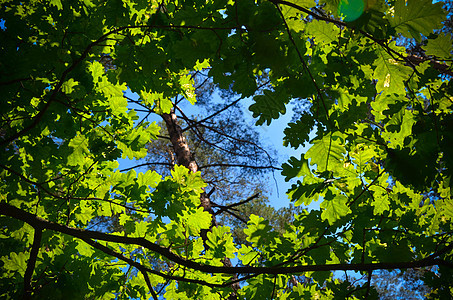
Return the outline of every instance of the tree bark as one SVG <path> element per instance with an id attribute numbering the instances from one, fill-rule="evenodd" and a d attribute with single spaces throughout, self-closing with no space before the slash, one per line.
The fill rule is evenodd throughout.
<path id="1" fill-rule="evenodd" d="M 194 173 L 198 171 L 198 165 L 183 134 L 183 130 L 178 123 L 177 117 L 173 109 L 168 113 L 162 114 L 162 117 L 166 125 L 173 148 L 176 155 L 176 160 L 178 164 L 184 166 Z M 203 209 L 211 214 L 211 225 L 210 229 L 218 225 L 214 212 L 212 209 L 211 202 L 206 192 L 200 194 L 200 205 Z M 236 291 L 240 289 L 239 283 L 232 284 L 233 291 L 229 298 L 230 299 L 237 299 L 237 295 Z M 205 242 L 207 239 L 207 234 L 210 230 L 203 229 L 200 234 L 207 249 L 207 246 Z M 223 265 L 226 267 L 232 267 L 231 261 L 228 257 L 223 260 Z M 237 279 L 237 275 L 234 275 L 234 279 Z"/>
<path id="2" fill-rule="evenodd" d="M 178 123 L 177 117 L 173 109 L 169 114 L 163 114 L 162 117 L 165 122 L 175 154 L 176 154 L 176 160 L 178 164 L 184 166 L 194 173 L 198 171 L 198 166 L 194 158 L 194 156 L 191 152 L 188 144 L 183 134 L 182 129 Z M 200 196 L 200 200 L 201 202 L 200 206 L 204 208 L 205 211 L 209 212 L 212 216 L 212 226 L 218 226 L 212 209 L 210 199 L 204 191 Z M 206 238 L 202 236 L 204 240 Z"/>
<path id="3" fill-rule="evenodd" d="M 450 66 L 439 61 L 437 61 L 433 59 L 426 58 L 415 55 L 411 55 L 407 57 L 407 58 L 411 63 L 417 66 L 421 63 L 425 61 L 429 61 L 430 65 L 439 72 L 445 75 L 453 76 L 453 72 Z"/>

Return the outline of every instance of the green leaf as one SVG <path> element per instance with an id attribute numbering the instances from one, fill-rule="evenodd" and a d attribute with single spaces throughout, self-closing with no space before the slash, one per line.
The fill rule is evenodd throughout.
<path id="1" fill-rule="evenodd" d="M 429 36 L 433 31 L 435 29 L 439 29 L 441 26 L 441 22 L 445 21 L 446 15 L 442 8 L 443 4 L 440 2 L 434 3 L 429 0 L 396 0 L 393 18 L 390 18 L 390 23 L 399 33 L 408 38 L 415 38 L 419 43 L 421 40 L 421 35 Z"/>
<path id="2" fill-rule="evenodd" d="M 433 56 L 434 56 L 439 59 L 450 59 L 452 56 L 452 37 L 451 33 L 447 34 L 443 34 L 441 33 L 434 39 L 428 39 L 427 45 L 421 47 L 426 51 L 426 55 Z"/>
<path id="3" fill-rule="evenodd" d="M 119 224 L 123 226 L 127 223 L 125 222 L 132 221 L 131 215 L 130 217 L 129 215 L 124 213 L 119 216 Z"/>
<path id="4" fill-rule="evenodd" d="M 148 222 L 143 221 L 141 222 L 136 222 L 135 225 L 135 230 L 133 234 L 131 235 L 134 237 L 145 237 L 148 232 Z"/>
<path id="5" fill-rule="evenodd" d="M 110 217 L 112 216 L 113 212 L 113 208 L 117 206 L 118 205 L 112 205 L 111 203 L 104 201 L 106 202 L 101 202 L 100 206 L 97 209 L 97 215 L 101 216 Z M 91 220 L 93 211 L 86 211 L 86 210 L 83 212 L 85 216 L 86 215 L 85 219 Z"/>
<path id="6" fill-rule="evenodd" d="M 166 98 L 162 98 L 158 100 L 157 99 L 158 110 L 155 112 L 160 113 L 170 113 L 170 112 L 173 107 L 173 102 L 170 100 Z"/>
<path id="7" fill-rule="evenodd" d="M 125 84 L 121 85 L 111 83 L 107 77 L 108 76 L 101 76 L 100 79 L 102 79 L 98 82 L 97 86 L 98 86 L 97 90 L 103 93 L 106 97 L 110 98 L 111 97 L 123 97 L 123 91 L 127 89 L 126 88 Z"/>
<path id="8" fill-rule="evenodd" d="M 93 78 L 94 83 L 95 82 L 98 82 L 101 77 L 102 76 L 105 74 L 104 67 L 103 68 L 102 64 L 97 61 L 94 61 L 90 63 L 87 63 L 88 67 L 88 69 L 90 72 Z"/>
<path id="9" fill-rule="evenodd" d="M 285 105 L 288 101 L 287 97 L 283 93 L 273 92 L 269 90 L 264 90 L 262 95 L 258 95 L 254 97 L 255 103 L 250 106 L 249 110 L 253 112 L 253 117 L 258 119 L 255 125 L 261 125 L 266 121 L 269 126 L 273 119 L 277 119 L 282 113 L 282 115 L 286 113 L 286 109 Z"/>
<path id="10" fill-rule="evenodd" d="M 287 1 L 301 7 L 308 8 L 314 7 L 316 4 L 317 3 L 313 0 L 291 0 Z"/>
<path id="11" fill-rule="evenodd" d="M 83 165 L 85 161 L 87 156 L 89 155 L 88 144 L 88 140 L 83 134 L 79 133 L 78 132 L 77 136 L 72 139 L 71 140 L 68 145 L 72 149 L 72 153 L 69 154 L 67 161 L 68 165 L 75 166 L 79 165 Z"/>
<path id="12" fill-rule="evenodd" d="M 354 151 L 348 153 L 354 159 L 354 163 L 358 165 L 359 172 L 363 172 L 367 164 L 373 163 L 371 161 L 371 159 L 377 155 L 373 148 L 369 146 L 362 144 L 358 144 L 354 150 Z"/>
<path id="13" fill-rule="evenodd" d="M 25 272 L 27 266 L 27 262 L 28 256 L 24 252 L 20 252 L 16 253 L 17 252 L 11 252 L 9 258 L 7 257 L 2 257 L 1 259 L 3 262 L 3 268 L 4 268 L 9 271 L 17 271 L 23 276 Z"/>
<path id="14" fill-rule="evenodd" d="M 312 174 L 309 167 L 308 162 L 309 161 L 305 159 L 303 155 L 302 155 L 300 160 L 294 157 L 291 157 L 288 161 L 288 162 L 283 164 L 282 166 L 283 170 L 282 171 L 282 175 L 286 177 L 284 181 L 288 181 L 293 178 L 297 177 L 310 175 Z"/>
<path id="15" fill-rule="evenodd" d="M 144 104 L 145 104 L 150 107 L 152 107 L 156 101 L 162 98 L 163 98 L 163 94 L 155 93 L 148 91 L 145 89 L 140 91 L 140 97 L 142 101 L 143 99 Z"/>
<path id="16" fill-rule="evenodd" d="M 196 100 L 196 97 L 194 83 L 192 77 L 188 75 L 185 75 L 180 77 L 179 83 L 181 87 L 183 93 L 185 97 L 191 104 L 195 104 Z"/>
<path id="17" fill-rule="evenodd" d="M 61 88 L 63 92 L 64 93 L 68 95 L 72 93 L 74 91 L 74 87 L 78 85 L 80 83 L 71 78 L 70 79 L 66 81 L 63 83 Z"/>
<path id="18" fill-rule="evenodd" d="M 338 89 L 339 94 L 338 99 L 338 105 L 342 112 L 351 112 L 354 108 L 350 106 L 357 106 L 361 103 L 366 103 L 368 99 L 367 97 L 357 96 L 359 95 L 350 94 L 349 90 Z"/>
<path id="19" fill-rule="evenodd" d="M 259 260 L 259 252 L 254 251 L 254 249 L 253 248 L 246 245 L 241 245 L 241 247 L 238 251 L 239 255 L 240 254 L 239 258 L 241 261 L 243 265 L 252 265 Z"/>
<path id="20" fill-rule="evenodd" d="M 141 186 L 145 185 L 150 187 L 153 188 L 157 187 L 158 183 L 161 181 L 162 177 L 161 175 L 154 171 L 149 170 L 145 172 L 147 173 L 141 173 L 143 172 L 138 173 L 138 177 L 137 181 L 140 186 Z"/>
<path id="21" fill-rule="evenodd" d="M 282 13 L 285 18 L 289 28 L 294 31 L 298 32 L 302 31 L 305 27 L 305 23 L 300 20 L 301 11 L 297 8 L 287 5 L 282 5 L 281 8 Z M 287 2 L 289 2 L 301 7 L 306 8 L 308 9 L 313 7 L 316 6 L 316 2 L 313 0 L 291 0 Z"/>
<path id="22" fill-rule="evenodd" d="M 287 128 L 284 129 L 285 136 L 283 141 L 283 145 L 286 146 L 290 145 L 293 148 L 297 149 L 301 145 L 303 146 L 309 139 L 309 135 L 312 129 L 315 124 L 315 120 L 311 114 L 305 113 L 294 123 L 289 123 Z"/>
<path id="23" fill-rule="evenodd" d="M 322 219 L 328 221 L 330 225 L 331 225 L 341 218 L 352 212 L 346 204 L 349 199 L 343 195 L 339 194 L 334 194 L 329 190 L 320 206 L 323 209 L 321 215 Z"/>
<path id="24" fill-rule="evenodd" d="M 112 114 L 116 115 L 120 115 L 126 112 L 127 110 L 128 103 L 126 99 L 122 96 L 115 96 L 109 98 L 109 104 Z"/>
<path id="25" fill-rule="evenodd" d="M 398 61 L 388 53 L 385 49 L 377 48 L 378 59 L 374 63 L 376 68 L 373 74 L 374 78 L 378 80 L 376 86 L 377 94 L 382 92 L 387 93 L 405 94 L 405 83 L 409 78 L 413 71 L 409 66 L 406 66 L 404 62 Z M 395 45 L 395 42 L 392 42 L 389 47 L 395 49 L 399 52 L 402 50 L 400 46 L 398 49 Z"/>
<path id="26" fill-rule="evenodd" d="M 94 210 L 88 202 L 84 200 L 81 200 L 79 206 L 80 209 L 75 212 L 75 215 L 77 219 L 78 220 L 83 224 L 85 225 L 93 218 L 94 214 Z"/>
<path id="27" fill-rule="evenodd" d="M 368 189 L 373 192 L 373 199 L 372 204 L 374 208 L 374 211 L 373 211 L 375 215 L 380 215 L 384 213 L 385 211 L 389 211 L 390 207 L 390 205 L 389 207 L 390 201 L 388 193 L 385 188 L 378 186 L 373 185 Z"/>
<path id="28" fill-rule="evenodd" d="M 200 172 L 193 173 L 189 173 L 189 168 L 188 170 L 185 166 L 175 165 L 174 168 L 171 173 L 175 181 L 176 182 L 186 187 L 188 190 L 193 191 L 197 193 L 201 193 L 204 191 L 202 190 L 206 185 L 206 183 L 201 179 Z"/>
<path id="29" fill-rule="evenodd" d="M 452 219 L 453 221 L 453 201 L 450 200 L 452 199 L 448 199 L 441 201 L 440 205 L 439 205 L 442 211 L 442 214 L 451 222 Z"/>
<path id="30" fill-rule="evenodd" d="M 145 157 L 147 153 L 145 146 L 152 139 L 156 139 L 159 131 L 159 127 L 153 123 L 147 128 L 144 127 L 144 124 L 122 134 L 117 142 L 118 147 L 123 153 L 123 158 L 127 157 L 130 159 L 137 159 Z"/>
<path id="31" fill-rule="evenodd" d="M 191 235 L 198 236 L 200 232 L 201 229 L 207 229 L 209 228 L 211 224 L 212 218 L 211 214 L 200 207 L 195 213 L 190 213 L 184 212 L 184 217 L 183 217 L 186 221 L 187 227 L 188 225 L 189 232 Z"/>
<path id="32" fill-rule="evenodd" d="M 265 245 L 268 245 L 269 240 L 271 240 L 275 234 L 275 232 L 272 232 L 272 228 L 269 224 L 269 220 L 266 220 L 262 217 L 252 214 L 249 221 L 248 220 L 247 228 L 244 229 L 244 233 L 248 236 L 247 239 L 248 242 L 252 243 L 252 246 L 257 247 Z"/>
<path id="33" fill-rule="evenodd" d="M 343 164 L 344 157 L 345 153 L 344 143 L 342 134 L 338 132 L 333 132 L 335 133 L 330 133 L 322 137 L 318 137 L 310 142 L 314 145 L 307 151 L 305 157 L 310 160 L 310 165 L 317 165 L 318 172 L 321 172 L 333 170 Z"/>
<path id="34" fill-rule="evenodd" d="M 63 4 L 62 6 L 61 0 L 50 0 L 50 4 L 53 6 L 56 6 L 58 10 L 62 10 L 63 8 Z"/>
<path id="35" fill-rule="evenodd" d="M 79 253 L 79 254 L 83 256 L 90 257 L 94 254 L 95 251 L 93 250 L 91 246 L 84 242 L 84 241 L 79 240 L 77 241 L 77 245 L 75 248 Z"/>
<path id="36" fill-rule="evenodd" d="M 392 118 L 388 122 L 385 128 L 387 132 L 384 132 L 382 136 L 388 140 L 391 147 L 394 148 L 402 148 L 404 145 L 405 138 L 410 136 L 412 133 L 412 129 L 416 121 L 414 114 L 409 110 L 402 108 L 397 113 L 393 114 Z"/>
<path id="37" fill-rule="evenodd" d="M 309 34 L 313 36 L 316 43 L 327 44 L 338 41 L 339 39 L 340 31 L 339 27 L 332 23 L 328 23 L 323 21 L 314 20 L 307 25 L 307 30 Z"/>
<path id="38" fill-rule="evenodd" d="M 268 299 L 269 295 L 271 295 L 274 287 L 274 280 L 268 277 L 261 275 L 256 277 L 252 277 L 251 279 L 247 280 L 247 285 L 243 288 L 244 298 L 247 299 Z"/>
<path id="39" fill-rule="evenodd" d="M 225 258 L 223 257 L 233 258 L 235 257 L 234 253 L 238 251 L 236 249 L 234 246 L 233 239 L 231 235 L 231 229 L 226 226 L 218 226 L 213 228 L 207 234 L 208 239 L 206 243 L 209 248 L 209 252 L 212 252 L 214 257 L 219 258 Z"/>
<path id="40" fill-rule="evenodd" d="M 291 200 L 296 202 L 293 204 L 296 206 L 303 204 L 308 206 L 312 201 L 318 201 L 320 197 L 324 194 L 323 189 L 326 187 L 321 179 L 319 182 L 311 183 L 301 183 L 299 180 L 297 185 L 292 185 L 291 189 L 287 193 Z"/>

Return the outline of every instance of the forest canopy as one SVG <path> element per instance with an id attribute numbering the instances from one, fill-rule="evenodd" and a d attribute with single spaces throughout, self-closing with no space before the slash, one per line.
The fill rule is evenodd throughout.
<path id="1" fill-rule="evenodd" d="M 1 91 L 0 158 L 0 298 L 5 299 L 233 299 L 377 299 L 383 287 L 372 283 L 385 270 L 403 273 L 424 285 L 422 298 L 447 300 L 453 297 L 453 202 L 450 190 L 453 170 L 452 4 L 427 0 L 159 0 L 72 0 L 28 1 L 2 0 L 0 8 L 0 87 Z M 225 112 L 236 108 L 245 99 L 253 99 L 249 109 L 259 126 L 272 123 L 293 108 L 295 116 L 284 130 L 283 144 L 290 148 L 308 147 L 307 151 L 278 167 L 253 130 L 226 121 Z M 257 200 L 260 185 L 249 184 L 268 170 L 279 170 L 292 185 L 287 196 L 297 208 L 285 212 L 287 222 L 273 219 L 279 213 L 244 213 L 239 209 Z M 120 168 L 119 159 L 147 159 L 149 165 L 162 166 L 145 171 Z M 204 115 L 192 118 L 182 111 L 181 104 L 205 105 Z M 224 213 L 241 224 L 240 231 L 218 220 Z M 215 104 L 208 104 L 216 90 L 221 97 Z M 147 121 L 152 114 L 161 122 Z M 306 208 L 317 201 L 317 208 Z"/>

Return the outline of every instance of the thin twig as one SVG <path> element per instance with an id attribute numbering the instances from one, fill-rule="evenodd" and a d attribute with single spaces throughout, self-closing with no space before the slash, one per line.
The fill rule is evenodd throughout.
<path id="1" fill-rule="evenodd" d="M 282 12 L 280 8 L 277 4 L 278 2 L 283 3 L 279 1 L 272 1 L 276 6 L 284 23 L 286 30 L 290 40 L 293 45 L 300 60 L 304 68 L 308 74 L 317 92 L 319 98 L 318 102 L 320 100 L 323 106 L 326 113 L 327 119 L 330 125 L 332 126 L 328 109 L 326 105 L 324 97 L 315 79 L 303 57 L 291 33 L 291 31 Z M 285 2 L 287 1 L 282 1 Z"/>
<path id="2" fill-rule="evenodd" d="M 370 291 L 371 286 L 372 272 L 373 271 L 369 271 L 368 273 L 368 277 L 366 287 L 366 291 L 364 299 L 368 299 Z"/>

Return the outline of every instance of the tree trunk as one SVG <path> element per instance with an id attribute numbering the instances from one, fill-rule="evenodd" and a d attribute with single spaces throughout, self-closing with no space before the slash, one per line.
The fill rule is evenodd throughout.
<path id="1" fill-rule="evenodd" d="M 198 172 L 198 166 L 194 158 L 194 156 L 191 152 L 188 144 L 183 134 L 182 129 L 178 123 L 177 117 L 173 108 L 169 114 L 162 114 L 162 117 L 165 122 L 174 151 L 176 155 L 177 164 L 187 167 L 192 172 Z M 217 226 L 216 218 L 212 209 L 209 197 L 204 191 L 200 196 L 200 206 L 206 211 L 210 213 L 212 217 L 211 222 L 211 228 Z M 240 287 L 238 283 L 232 285 L 233 291 L 229 298 L 230 299 L 237 299 L 237 295 L 236 292 Z M 207 232 L 210 230 L 202 230 L 200 234 L 204 242 L 207 240 Z M 229 258 L 225 258 L 223 261 L 223 266 L 233 266 Z M 234 275 L 234 279 L 236 279 L 238 275 Z"/>

